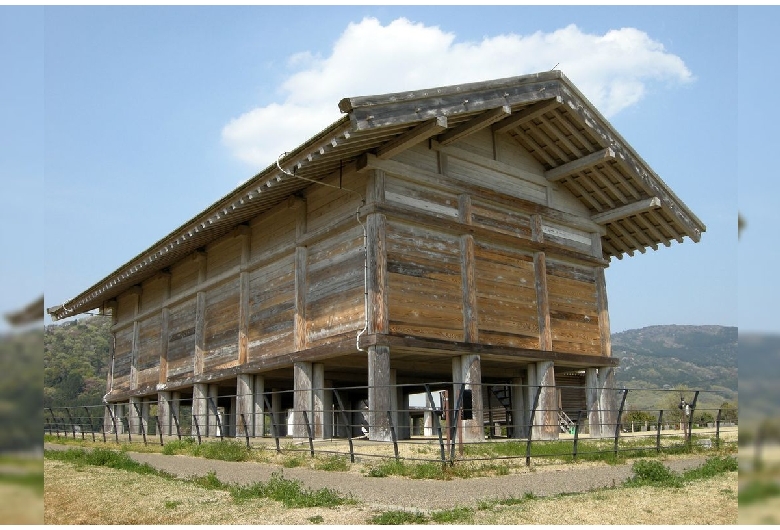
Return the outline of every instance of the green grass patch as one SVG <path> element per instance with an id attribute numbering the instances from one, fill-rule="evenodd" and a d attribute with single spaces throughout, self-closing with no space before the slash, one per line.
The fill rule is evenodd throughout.
<path id="1" fill-rule="evenodd" d="M 388 511 L 373 515 L 369 521 L 369 524 L 388 525 L 426 524 L 428 522 L 428 518 L 423 514 L 419 512 L 393 511 Z"/>
<path id="2" fill-rule="evenodd" d="M 195 439 L 191 438 L 185 438 L 178 440 L 169 441 L 162 447 L 162 454 L 167 455 L 176 455 L 183 454 L 192 455 L 194 448 L 196 445 Z"/>
<path id="3" fill-rule="evenodd" d="M 195 445 L 193 451 L 193 456 L 216 460 L 236 462 L 246 461 L 250 459 L 251 451 L 241 442 L 229 440 L 221 440 L 219 441 L 206 442 L 200 445 Z"/>
<path id="4" fill-rule="evenodd" d="M 627 487 L 648 486 L 680 488 L 689 482 L 713 477 L 723 473 L 737 471 L 738 465 L 736 458 L 732 456 L 716 456 L 708 459 L 700 466 L 680 474 L 673 472 L 659 461 L 655 460 L 641 460 L 634 462 L 632 469 L 635 475 L 624 483 Z"/>
<path id="5" fill-rule="evenodd" d="M 752 481 L 740 489 L 738 495 L 738 504 L 741 506 L 749 505 L 754 503 L 763 501 L 770 498 L 780 497 L 780 485 L 775 482 Z"/>
<path id="6" fill-rule="evenodd" d="M 294 468 L 303 466 L 305 463 L 305 459 L 300 456 L 291 456 L 286 458 L 282 462 L 282 466 L 285 468 Z"/>
<path id="7" fill-rule="evenodd" d="M 374 477 L 401 476 L 416 479 L 451 480 L 454 475 L 450 466 L 444 466 L 437 462 L 407 463 L 403 461 L 387 460 L 370 467 L 365 476 Z"/>
<path id="8" fill-rule="evenodd" d="M 257 498 L 266 498 L 281 502 L 286 508 L 322 507 L 331 508 L 346 504 L 351 504 L 356 502 L 348 497 L 344 497 L 334 490 L 327 488 L 313 490 L 305 488 L 300 481 L 287 479 L 280 473 L 273 473 L 269 481 L 264 483 L 260 482 L 247 486 L 231 486 L 229 490 L 236 501 L 241 502 Z"/>
<path id="9" fill-rule="evenodd" d="M 474 510 L 467 507 L 460 507 L 452 509 L 433 512 L 430 516 L 431 521 L 442 524 L 465 524 L 469 523 L 473 520 Z"/>
<path id="10" fill-rule="evenodd" d="M 82 449 L 70 449 L 62 451 L 44 450 L 44 457 L 52 460 L 56 460 L 71 463 L 79 467 L 88 465 L 105 467 L 127 471 L 144 475 L 152 475 L 169 478 L 173 477 L 171 474 L 158 470 L 147 464 L 138 463 L 123 452 L 119 452 L 106 449 L 97 448 L 90 451 Z"/>
<path id="11" fill-rule="evenodd" d="M 166 500 L 164 503 L 164 507 L 167 509 L 174 509 L 181 505 L 183 501 L 174 501 Z"/>
<path id="12" fill-rule="evenodd" d="M 307 518 L 308 521 L 313 524 L 321 524 L 324 522 L 324 518 L 320 515 L 316 515 Z"/>
<path id="13" fill-rule="evenodd" d="M 328 457 L 315 460 L 314 466 L 316 470 L 329 471 L 348 471 L 350 467 L 348 460 L 345 458 L 337 455 L 333 455 Z"/>

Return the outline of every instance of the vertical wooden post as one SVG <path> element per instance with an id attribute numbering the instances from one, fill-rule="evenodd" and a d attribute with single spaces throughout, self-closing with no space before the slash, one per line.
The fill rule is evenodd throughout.
<path id="1" fill-rule="evenodd" d="M 602 434 L 601 431 L 599 403 L 599 390 L 598 369 L 594 367 L 590 367 L 585 369 L 585 378 L 586 406 L 590 438 L 600 438 Z"/>
<path id="2" fill-rule="evenodd" d="M 199 439 L 201 434 L 199 429 L 206 427 L 207 411 L 207 407 L 208 385 L 204 383 L 197 383 L 193 385 L 192 410 L 192 415 L 193 423 L 196 427 L 197 432 Z"/>
<path id="3" fill-rule="evenodd" d="M 386 217 L 382 214 L 370 214 L 366 219 L 367 245 L 367 283 L 369 300 L 368 309 L 368 334 L 386 334 L 389 330 L 389 319 L 387 301 L 387 259 L 386 236 Z M 390 348 L 383 345 L 375 345 L 368 348 L 369 439 L 389 441 L 390 435 L 386 412 L 391 409 L 390 362 Z"/>
<path id="4" fill-rule="evenodd" d="M 196 295 L 195 334 L 194 338 L 195 342 L 194 363 L 193 372 L 195 376 L 202 375 L 204 367 L 205 331 L 206 296 L 204 291 L 198 291 Z M 206 282 L 207 264 L 206 253 L 203 251 L 196 252 L 195 259 L 199 264 L 198 283 Z"/>
<path id="5" fill-rule="evenodd" d="M 310 427 L 308 424 L 308 414 L 305 415 L 307 419 L 304 419 L 304 413 L 311 411 L 312 401 L 312 363 L 308 362 L 296 362 L 294 365 L 294 397 L 293 420 L 293 437 L 298 440 L 307 438 Z"/>
<path id="6" fill-rule="evenodd" d="M 610 324 L 608 306 L 605 272 L 604 268 L 596 268 L 596 282 L 597 304 L 599 329 L 601 344 L 601 352 L 603 356 L 611 357 L 611 347 Z"/>
<path id="7" fill-rule="evenodd" d="M 541 361 L 537 363 L 537 381 L 541 390 L 535 422 L 538 426 L 536 438 L 544 440 L 554 440 L 559 438 L 558 417 L 559 406 L 558 405 L 558 394 L 555 386 L 554 361 Z"/>
<path id="8" fill-rule="evenodd" d="M 475 244 L 473 234 L 464 234 L 460 238 L 461 272 L 463 315 L 464 342 L 471 343 L 478 342 L 478 314 L 477 301 Z M 459 221 L 465 224 L 472 224 L 472 209 L 471 196 L 464 194 L 459 196 Z"/>
<path id="9" fill-rule="evenodd" d="M 237 376 L 236 397 L 236 437 L 243 435 L 248 437 L 251 433 L 246 430 L 251 428 L 253 424 L 250 417 L 250 421 L 247 425 L 246 416 L 252 414 L 254 406 L 253 383 L 254 376 L 251 374 L 240 374 Z"/>
<path id="10" fill-rule="evenodd" d="M 163 385 L 167 384 L 168 374 L 168 354 L 169 332 L 170 310 L 166 303 L 170 299 L 171 287 L 171 274 L 168 272 L 161 273 L 165 281 L 163 297 L 163 306 L 161 310 L 160 339 L 159 364 L 158 369 L 158 384 Z"/>
<path id="11" fill-rule="evenodd" d="M 304 247 L 296 247 L 295 256 L 295 298 L 294 303 L 294 347 L 295 351 L 303 351 L 306 347 L 306 318 L 305 311 L 306 285 L 307 249 Z"/>

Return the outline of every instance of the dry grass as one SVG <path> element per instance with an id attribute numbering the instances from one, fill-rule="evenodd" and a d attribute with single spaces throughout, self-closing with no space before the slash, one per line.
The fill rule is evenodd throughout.
<path id="1" fill-rule="evenodd" d="M 574 525 L 597 524 L 644 525 L 673 524 L 736 524 L 738 511 L 737 500 L 737 472 L 730 472 L 711 479 L 694 482 L 682 489 L 648 487 L 611 489 L 575 495 L 536 499 L 514 506 L 497 506 L 492 510 L 479 511 L 474 514 L 473 524 L 531 524 L 542 525 L 565 524 Z"/>
<path id="2" fill-rule="evenodd" d="M 228 492 L 204 489 L 186 481 L 173 480 L 152 476 L 140 476 L 134 473 L 101 467 L 86 466 L 80 467 L 47 459 L 44 466 L 45 480 L 44 502 L 45 506 L 44 519 L 46 524 L 303 524 L 310 524 L 309 518 L 322 517 L 322 524 L 360 524 L 366 520 L 369 512 L 367 508 L 358 506 L 340 506 L 337 510 L 320 508 L 285 509 L 280 502 L 264 499 L 235 503 Z"/>
<path id="3" fill-rule="evenodd" d="M 92 466 L 77 467 L 71 464 L 46 459 L 45 464 L 45 523 L 50 524 L 351 524 L 366 524 L 380 512 L 364 504 L 341 506 L 335 509 L 319 508 L 286 509 L 279 502 L 257 498 L 237 505 L 227 492 L 203 489 L 186 481 L 139 475 L 124 471 Z M 731 472 L 711 479 L 692 482 L 682 489 L 645 487 L 639 488 L 619 488 L 568 496 L 528 500 L 513 506 L 499 505 L 479 510 L 463 510 L 471 514 L 468 520 L 452 521 L 462 524 L 734 524 L 737 520 L 737 472 Z"/>

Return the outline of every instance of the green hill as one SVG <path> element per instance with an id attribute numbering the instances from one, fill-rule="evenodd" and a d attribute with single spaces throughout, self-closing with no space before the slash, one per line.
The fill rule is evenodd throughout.
<path id="1" fill-rule="evenodd" d="M 736 403 L 738 396 L 738 371 L 737 366 L 738 342 L 738 327 L 707 326 L 665 325 L 626 331 L 612 335 L 612 355 L 621 359 L 616 374 L 618 384 L 630 389 L 664 389 L 671 390 L 682 387 L 706 391 L 700 394 L 699 401 L 700 406 L 717 407 L 724 402 Z M 637 407 L 658 408 L 666 401 L 672 401 L 680 396 L 664 398 L 661 393 L 639 392 L 629 392 L 629 403 Z"/>

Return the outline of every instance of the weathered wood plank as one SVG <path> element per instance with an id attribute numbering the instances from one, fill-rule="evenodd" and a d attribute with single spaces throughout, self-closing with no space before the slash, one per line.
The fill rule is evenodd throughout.
<path id="1" fill-rule="evenodd" d="M 539 349 L 546 351 L 553 349 L 550 319 L 550 312 L 547 285 L 547 279 L 545 255 L 542 251 L 534 254 L 535 283 L 537 298 L 537 305 L 539 325 Z"/>

